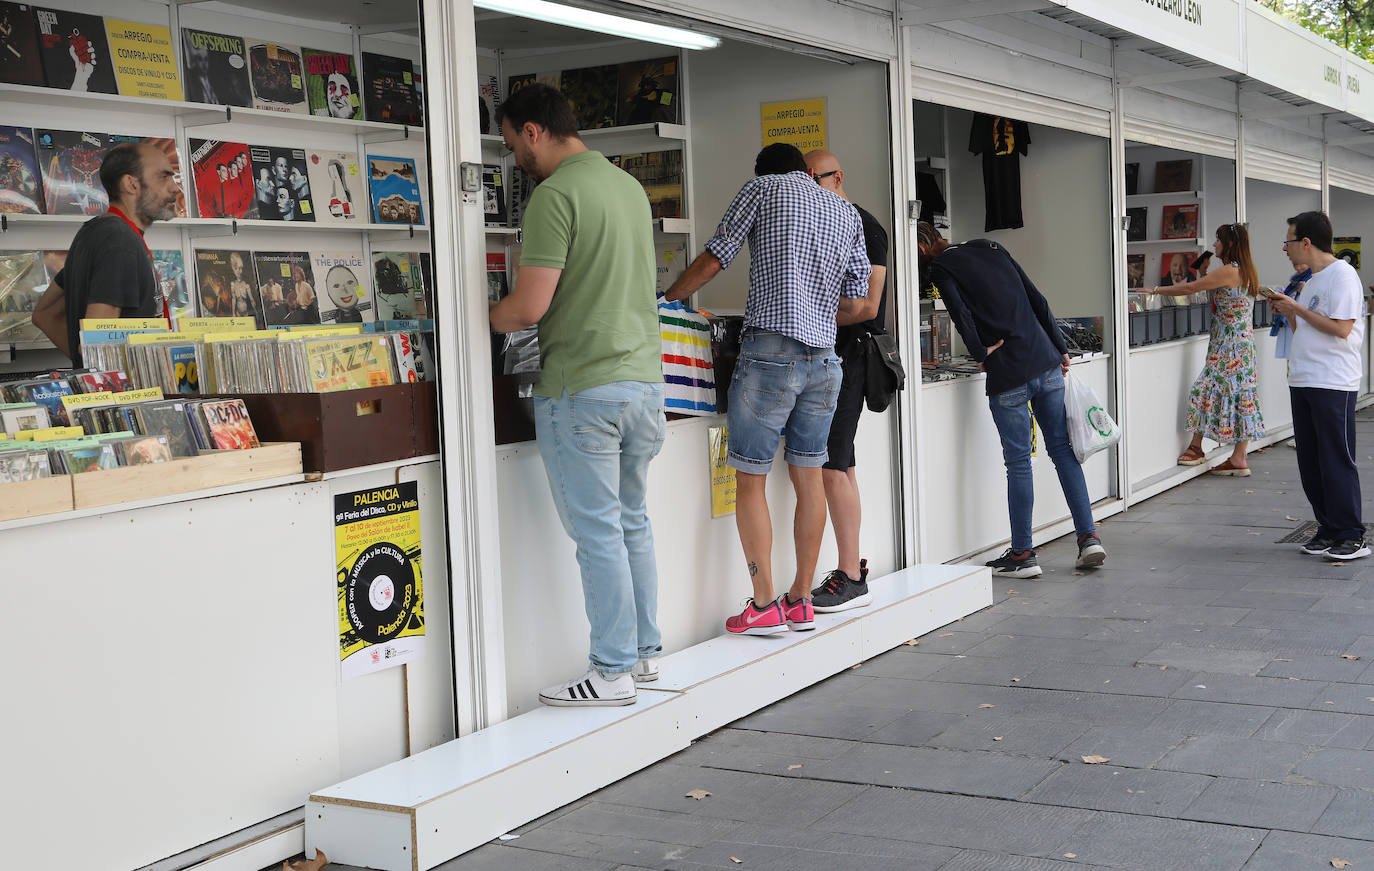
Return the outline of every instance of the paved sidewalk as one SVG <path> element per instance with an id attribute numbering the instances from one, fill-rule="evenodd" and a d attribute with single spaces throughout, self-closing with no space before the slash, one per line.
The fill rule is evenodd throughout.
<path id="1" fill-rule="evenodd" d="M 1047 871 L 1100 868 L 1290 871 L 1374 866 L 1374 558 L 1336 566 L 1274 542 L 1312 516 L 1298 485 L 1293 450 L 1279 445 L 1252 456 L 1253 478 L 1202 477 L 1103 524 L 1108 565 L 1086 576 L 1072 571 L 1073 543 L 1067 538 L 1041 549 L 1042 579 L 996 583 L 994 606 L 863 664 L 701 739 L 685 751 L 521 829 L 517 840 L 489 845 L 440 867 L 448 871 L 779 869 L 981 871 Z M 1358 437 L 1367 487 L 1374 487 L 1374 415 L 1361 414 Z M 698 801 L 683 795 L 693 788 L 711 793 Z"/>

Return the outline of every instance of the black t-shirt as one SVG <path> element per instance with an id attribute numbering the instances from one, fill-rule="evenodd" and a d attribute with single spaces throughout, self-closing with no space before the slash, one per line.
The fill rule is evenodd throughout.
<path id="1" fill-rule="evenodd" d="M 79 345 L 79 325 L 89 304 L 107 304 L 119 307 L 121 317 L 153 317 L 159 314 L 158 280 L 151 258 L 140 234 L 118 216 L 106 214 L 86 222 L 77 233 L 70 247 L 64 267 L 54 278 L 65 294 L 67 332 L 74 367 L 82 366 Z"/>
<path id="2" fill-rule="evenodd" d="M 887 267 L 889 240 L 886 232 L 874 216 L 861 207 L 855 206 L 861 219 L 869 263 L 874 266 Z M 842 352 L 861 332 L 880 333 L 885 332 L 885 314 L 887 302 L 886 277 L 884 277 L 883 292 L 876 315 L 871 320 L 837 328 L 835 347 Z"/>
<path id="3" fill-rule="evenodd" d="M 1019 164 L 1019 156 L 1027 155 L 1030 142 L 1029 129 L 1026 122 L 979 113 L 974 116 L 971 126 L 969 152 L 982 156 L 985 191 L 985 231 L 1019 228 L 1023 226 Z"/>

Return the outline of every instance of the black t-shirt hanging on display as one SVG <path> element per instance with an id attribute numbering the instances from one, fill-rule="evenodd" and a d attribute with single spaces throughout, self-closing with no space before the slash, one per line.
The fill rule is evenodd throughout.
<path id="1" fill-rule="evenodd" d="M 917 172 L 917 185 L 918 197 L 921 203 L 920 220 L 933 224 L 935 214 L 945 214 L 947 210 L 947 205 L 935 176 L 931 173 Z"/>
<path id="2" fill-rule="evenodd" d="M 1028 125 L 1022 121 L 979 113 L 975 115 L 971 127 L 969 149 L 971 153 L 982 156 L 986 210 L 985 231 L 1023 227 L 1019 162 L 1020 156 L 1027 155 L 1030 142 Z"/>

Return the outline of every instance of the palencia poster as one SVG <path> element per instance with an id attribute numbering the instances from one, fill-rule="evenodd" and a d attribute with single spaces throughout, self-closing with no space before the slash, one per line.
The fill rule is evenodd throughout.
<path id="1" fill-rule="evenodd" d="M 335 495 L 335 516 L 339 631 L 342 675 L 344 680 L 417 660 L 422 653 L 425 636 L 421 563 L 421 529 L 417 482 L 406 482 Z"/>

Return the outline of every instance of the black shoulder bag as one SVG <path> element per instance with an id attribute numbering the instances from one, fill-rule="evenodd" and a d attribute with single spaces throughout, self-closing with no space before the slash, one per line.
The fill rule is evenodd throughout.
<path id="1" fill-rule="evenodd" d="M 859 339 L 863 346 L 865 358 L 865 396 L 867 407 L 874 412 L 883 412 L 888 408 L 896 391 L 903 389 L 906 377 L 899 355 L 895 337 L 887 333 L 871 333 L 865 332 Z"/>

